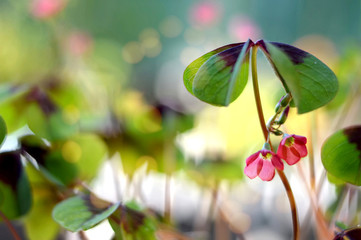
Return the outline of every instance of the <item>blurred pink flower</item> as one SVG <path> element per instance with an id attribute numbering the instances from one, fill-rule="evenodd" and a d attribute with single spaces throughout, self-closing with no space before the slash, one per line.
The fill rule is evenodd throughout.
<path id="1" fill-rule="evenodd" d="M 65 0 L 33 0 L 31 4 L 31 8 L 30 11 L 33 16 L 40 19 L 44 19 L 52 17 L 57 14 L 64 8 L 66 4 Z"/>
<path id="2" fill-rule="evenodd" d="M 252 179 L 258 176 L 264 181 L 269 181 L 273 179 L 275 174 L 275 167 L 279 170 L 283 170 L 284 166 L 282 161 L 281 160 L 278 155 L 277 155 L 271 151 L 266 149 L 262 149 L 248 157 L 246 161 L 246 166 L 244 170 L 244 172 L 248 177 Z"/>
<path id="3" fill-rule="evenodd" d="M 87 33 L 81 32 L 72 32 L 68 37 L 66 41 L 66 47 L 70 53 L 76 56 L 81 56 L 83 55 L 91 49 L 93 43 L 92 39 Z"/>
<path id="4" fill-rule="evenodd" d="M 292 165 L 296 163 L 303 157 L 307 156 L 308 152 L 307 151 L 306 142 L 307 144 L 307 138 L 305 137 L 292 134 L 292 135 L 285 134 L 285 136 L 280 143 L 280 144 L 277 151 L 277 155 L 278 155 L 283 159 L 290 165 Z"/>
<path id="5" fill-rule="evenodd" d="M 261 36 L 261 31 L 255 22 L 251 19 L 247 17 L 241 16 L 235 16 L 230 20 L 229 27 L 229 31 L 230 35 L 234 38 L 235 41 L 245 41 L 249 39 L 253 39 L 255 40 L 260 38 Z"/>
<path id="6" fill-rule="evenodd" d="M 211 2 L 203 1 L 205 2 L 200 2 L 193 5 L 190 11 L 190 17 L 191 23 L 193 23 L 197 25 L 206 26 L 207 26 L 211 25 L 215 23 L 219 20 L 221 13 L 221 9 L 219 5 L 212 2 Z"/>

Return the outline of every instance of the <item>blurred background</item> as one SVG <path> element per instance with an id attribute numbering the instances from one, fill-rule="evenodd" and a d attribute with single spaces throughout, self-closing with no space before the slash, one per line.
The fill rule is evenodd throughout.
<path id="1" fill-rule="evenodd" d="M 19 137 L 32 132 L 58 147 L 64 160 L 78 166 L 80 174 L 76 177 L 87 183 L 100 197 L 111 201 L 134 201 L 168 219 L 172 226 L 187 239 L 262 239 L 275 240 L 290 239 L 292 234 L 291 214 L 283 187 L 277 176 L 272 182 L 245 179 L 243 175 L 244 160 L 262 147 L 263 139 L 256 112 L 251 85 L 247 86 L 244 93 L 228 108 L 218 108 L 201 102 L 187 92 L 183 84 L 183 71 L 192 61 L 211 50 L 230 43 L 262 39 L 291 44 L 311 53 L 326 63 L 339 76 L 340 92 L 332 103 L 313 114 L 297 115 L 293 109 L 286 125 L 287 132 L 306 136 L 313 145 L 317 179 L 320 187 L 319 206 L 328 221 L 359 221 L 357 207 L 351 204 L 349 213 L 335 212 L 345 206 L 339 203 L 339 193 L 337 185 L 325 179 L 319 153 L 320 147 L 328 135 L 339 128 L 361 122 L 359 107 L 359 85 L 361 74 L 361 2 L 356 0 L 275 0 L 271 1 L 253 0 L 192 1 L 136 0 L 0 0 L 0 114 L 5 120 L 9 134 L 1 151 L 17 148 Z M 45 196 L 34 197 L 34 206 L 28 215 L 15 223 L 29 239 L 77 239 L 77 235 L 61 231 L 51 218 L 50 212 L 56 201 L 45 201 L 49 209 L 43 210 Z M 286 167 L 286 174 L 289 178 L 298 204 L 303 239 L 321 239 L 311 222 L 312 214 L 308 192 L 309 184 L 308 157 L 295 167 Z M 261 92 L 266 119 L 272 116 L 274 107 L 284 92 L 280 83 L 261 52 L 258 59 Z M 111 239 L 111 229 L 106 223 L 86 232 L 90 239 Z M 42 232 L 33 226 L 45 222 L 51 230 Z M 6 227 L 2 225 L 1 239 L 8 239 Z M 38 185 L 32 185 L 32 190 L 36 193 Z"/>

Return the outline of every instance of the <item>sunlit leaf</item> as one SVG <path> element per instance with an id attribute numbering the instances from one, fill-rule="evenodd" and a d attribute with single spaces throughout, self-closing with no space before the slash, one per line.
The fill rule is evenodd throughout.
<path id="1" fill-rule="evenodd" d="M 27 213 L 30 209 L 32 203 L 32 199 L 30 187 L 26 174 L 22 165 L 20 155 L 16 150 L 12 152 L 4 152 L 0 153 L 0 209 L 8 218 L 12 219 L 23 215 Z"/>
<path id="2" fill-rule="evenodd" d="M 28 90 L 28 86 L 27 85 L 19 86 L 14 86 L 10 84 L 1 84 L 0 87 L 0 104 L 4 102 L 4 101 L 8 101 L 17 97 L 22 94 L 27 90 Z"/>
<path id="3" fill-rule="evenodd" d="M 57 197 L 54 193 L 54 189 L 52 185 L 50 185 L 43 181 L 41 184 L 38 182 L 33 183 L 31 177 L 32 177 L 29 173 L 29 167 L 27 170 L 33 193 L 34 199 L 33 205 L 30 211 L 24 219 L 24 226 L 26 231 L 27 239 L 32 240 L 45 240 L 56 239 L 56 235 L 57 235 L 61 227 L 53 219 L 51 214 L 57 200 Z M 30 169 L 34 170 L 33 168 Z"/>
<path id="4" fill-rule="evenodd" d="M 130 202 L 124 206 L 120 205 L 118 209 L 108 218 L 109 222 L 115 232 L 115 236 L 117 240 L 128 240 L 135 239 L 154 240 L 156 239 L 155 234 L 156 227 L 154 221 L 148 216 L 141 212 L 141 208 L 134 202 Z"/>
<path id="5" fill-rule="evenodd" d="M 79 178 L 82 180 L 89 180 L 96 176 L 100 166 L 105 158 L 107 151 L 106 145 L 97 135 L 93 134 L 80 134 L 75 136 L 67 141 L 62 145 L 62 155 L 66 160 L 75 164 L 79 172 Z"/>
<path id="6" fill-rule="evenodd" d="M 249 59 L 249 51 L 253 43 L 250 39 L 247 42 L 227 45 L 212 51 L 200 57 L 190 64 L 186 69 L 183 76 L 185 85 L 188 91 L 201 100 L 214 105 L 227 106 L 237 98 L 241 93 L 246 85 L 248 79 Z"/>
<path id="7" fill-rule="evenodd" d="M 7 132 L 6 126 L 5 122 L 1 116 L 0 117 L 0 146 L 1 146 L 6 136 Z"/>
<path id="8" fill-rule="evenodd" d="M 54 220 L 66 229 L 70 231 L 75 232 L 82 230 L 86 230 L 91 228 L 107 218 L 118 208 L 119 204 L 112 204 L 103 200 L 102 200 L 91 194 L 91 195 L 82 196 L 78 196 L 72 197 L 57 204 L 52 213 Z"/>
<path id="9" fill-rule="evenodd" d="M 361 186 L 361 126 L 354 126 L 344 129 L 340 130 L 335 133 L 328 138 L 325 142 L 322 147 L 321 154 L 322 162 L 326 170 L 331 174 L 337 178 L 346 182 L 356 185 Z"/>
<path id="10" fill-rule="evenodd" d="M 260 41 L 260 45 L 263 50 L 270 61 L 281 81 L 286 91 L 291 93 L 299 114 L 306 113 L 323 106 L 332 100 L 335 96 L 338 90 L 338 84 L 337 79 L 332 70 L 327 67 L 324 63 L 309 53 L 295 47 L 286 44 L 280 43 Z"/>

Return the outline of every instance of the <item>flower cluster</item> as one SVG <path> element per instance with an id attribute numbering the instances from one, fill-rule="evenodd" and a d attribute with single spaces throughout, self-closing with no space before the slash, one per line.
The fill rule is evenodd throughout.
<path id="1" fill-rule="evenodd" d="M 258 176 L 264 181 L 268 181 L 272 180 L 275 174 L 275 169 L 283 170 L 284 166 L 281 159 L 285 160 L 287 164 L 292 165 L 296 163 L 303 157 L 307 156 L 308 152 L 306 146 L 307 141 L 306 137 L 296 135 L 292 134 L 292 135 L 285 134 L 284 137 L 280 143 L 276 154 L 269 149 L 269 145 L 267 142 L 264 146 L 263 149 L 253 154 L 247 158 L 246 162 L 246 166 L 244 171 L 247 176 L 252 179 Z"/>

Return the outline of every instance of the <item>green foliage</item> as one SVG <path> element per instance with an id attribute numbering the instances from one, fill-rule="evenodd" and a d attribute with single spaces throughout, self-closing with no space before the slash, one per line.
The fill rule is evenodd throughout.
<path id="1" fill-rule="evenodd" d="M 100 137 L 94 134 L 80 134 L 75 136 L 71 138 L 63 144 L 62 149 L 63 157 L 65 157 L 66 161 L 71 162 L 75 164 L 79 173 L 79 177 L 81 180 L 88 181 L 94 178 L 98 172 L 99 168 L 106 156 L 107 149 L 105 144 Z"/>
<path id="2" fill-rule="evenodd" d="M 323 106 L 332 100 L 335 96 L 338 90 L 338 83 L 335 74 L 322 62 L 312 55 L 304 51 L 289 45 L 281 43 L 264 42 L 262 41 L 261 47 L 272 64 L 286 91 L 291 93 L 299 114 L 306 113 Z"/>
<path id="3" fill-rule="evenodd" d="M 22 165 L 20 156 L 19 152 L 14 151 L 12 152 L 4 152 L 0 153 L 0 210 L 10 219 L 16 218 L 22 216 L 27 213 L 30 209 L 32 202 L 32 198 L 30 186 L 27 176 Z"/>
<path id="4" fill-rule="evenodd" d="M 237 98 L 241 93 L 246 85 L 248 79 L 249 59 L 249 50 L 252 43 L 249 39 L 246 43 L 234 44 L 227 45 L 212 51 L 200 57 L 190 64 L 186 69 L 183 76 L 185 85 L 188 91 L 201 100 L 214 105 L 227 106 Z"/>
<path id="5" fill-rule="evenodd" d="M 55 205 L 57 200 L 54 194 L 54 188 L 50 185 L 43 181 L 32 184 L 32 189 L 34 198 L 33 203 L 31 210 L 24 219 L 24 224 L 27 236 L 29 240 L 46 240 L 55 239 L 60 229 L 60 226 L 53 219 L 51 214 L 52 210 Z M 32 176 L 29 175 L 30 180 Z"/>
<path id="6" fill-rule="evenodd" d="M 62 153 L 61 149 L 55 149 L 45 144 L 43 140 L 38 137 L 34 135 L 28 135 L 30 136 L 25 136 L 20 139 L 21 147 L 25 155 L 30 161 L 36 169 L 39 169 L 43 176 L 51 182 L 59 186 L 63 187 L 72 183 L 78 175 L 78 170 L 75 164 L 65 160 Z M 36 164 L 32 161 L 36 160 Z"/>
<path id="7" fill-rule="evenodd" d="M 70 231 L 75 232 L 89 229 L 93 227 L 110 216 L 119 206 L 119 203 L 115 204 L 112 204 L 98 198 L 91 194 L 84 196 L 75 196 L 65 200 L 58 204 L 56 206 L 53 210 L 52 215 L 55 221 L 61 225 L 61 226 Z"/>
<path id="8" fill-rule="evenodd" d="M 330 136 L 323 144 L 321 154 L 322 162 L 326 170 L 331 174 L 337 178 L 346 182 L 359 186 L 361 185 L 361 130 L 361 126 L 356 126 L 343 129 L 338 131 Z"/>
<path id="9" fill-rule="evenodd" d="M 115 233 L 116 240 L 132 240 L 137 239 L 152 240 L 156 240 L 155 234 L 156 226 L 154 220 L 148 216 L 141 212 L 141 208 L 134 202 L 130 202 L 123 206 L 121 205 L 112 215 L 108 220 Z"/>
<path id="10" fill-rule="evenodd" d="M 224 46 L 210 52 L 197 59 L 188 66 L 184 72 L 184 84 L 188 91 L 201 100 L 214 105 L 222 106 L 226 106 L 237 98 L 242 92 L 248 80 L 249 56 L 249 52 L 252 47 L 259 46 L 265 53 L 282 83 L 286 91 L 291 93 L 299 114 L 309 112 L 323 106 L 332 100 L 336 95 L 338 88 L 338 84 L 337 79 L 333 72 L 327 66 L 314 56 L 304 51 L 289 45 L 281 43 L 274 43 L 261 40 L 254 44 L 250 39 L 246 43 L 233 44 Z"/>
<path id="11" fill-rule="evenodd" d="M 0 146 L 1 146 L 6 136 L 7 132 L 6 126 L 5 122 L 1 116 L 0 117 Z"/>

